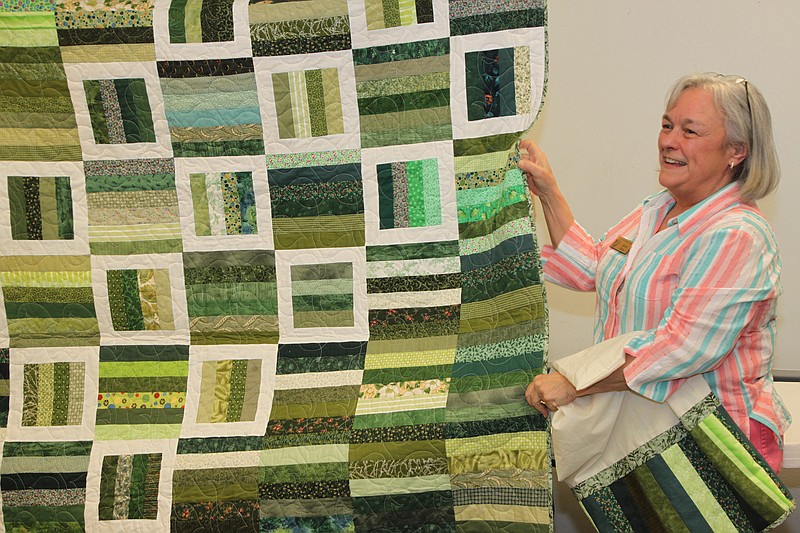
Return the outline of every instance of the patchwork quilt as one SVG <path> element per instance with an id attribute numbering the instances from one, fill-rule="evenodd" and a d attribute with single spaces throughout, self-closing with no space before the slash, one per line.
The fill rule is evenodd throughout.
<path id="1" fill-rule="evenodd" d="M 544 532 L 552 530 L 551 462 L 546 421 L 524 401 L 524 387 L 546 364 L 548 333 L 546 302 L 527 185 L 516 165 L 519 139 L 535 120 L 546 90 L 546 0 L 0 0 L 0 496 L 4 531 L 309 531 Z"/>

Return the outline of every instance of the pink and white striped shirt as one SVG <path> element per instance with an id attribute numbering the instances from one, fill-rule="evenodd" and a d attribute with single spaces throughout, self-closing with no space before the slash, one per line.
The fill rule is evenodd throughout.
<path id="1" fill-rule="evenodd" d="M 633 330 L 644 332 L 628 343 L 625 351 L 636 359 L 624 370 L 629 389 L 662 403 L 687 377 L 701 373 L 739 427 L 749 436 L 751 417 L 782 436 L 792 419 L 773 387 L 772 368 L 776 302 L 783 289 L 780 282 L 781 263 L 773 231 L 754 204 L 741 201 L 739 183 L 732 183 L 673 219 L 663 231 L 655 233 L 675 201 L 666 190 L 652 195 L 597 242 L 575 222 L 556 249 L 545 245 L 541 251 L 547 280 L 574 290 L 597 291 L 595 343 Z M 619 236 L 633 242 L 627 254 L 610 247 Z"/>

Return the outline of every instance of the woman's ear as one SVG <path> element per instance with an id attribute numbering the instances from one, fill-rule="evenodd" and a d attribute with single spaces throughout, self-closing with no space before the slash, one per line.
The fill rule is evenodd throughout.
<path id="1" fill-rule="evenodd" d="M 732 168 L 736 166 L 742 162 L 749 155 L 749 151 L 747 145 L 743 143 L 739 143 L 734 145 L 733 146 L 733 152 L 731 155 L 731 159 L 730 163 Z"/>

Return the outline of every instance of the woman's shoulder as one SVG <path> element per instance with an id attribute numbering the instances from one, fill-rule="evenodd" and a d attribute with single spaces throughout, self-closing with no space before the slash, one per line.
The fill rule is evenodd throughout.
<path id="1" fill-rule="evenodd" d="M 719 232 L 736 233 L 749 236 L 756 241 L 775 243 L 775 234 L 767 219 L 754 203 L 739 202 L 711 216 L 703 226 L 702 233 L 715 233 Z"/>

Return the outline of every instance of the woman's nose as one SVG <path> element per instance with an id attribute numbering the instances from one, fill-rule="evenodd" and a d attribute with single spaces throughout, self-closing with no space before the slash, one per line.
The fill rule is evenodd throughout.
<path id="1" fill-rule="evenodd" d="M 678 139 L 676 131 L 674 130 L 662 130 L 660 137 L 660 142 L 661 148 L 675 148 L 677 145 L 677 139 Z"/>

